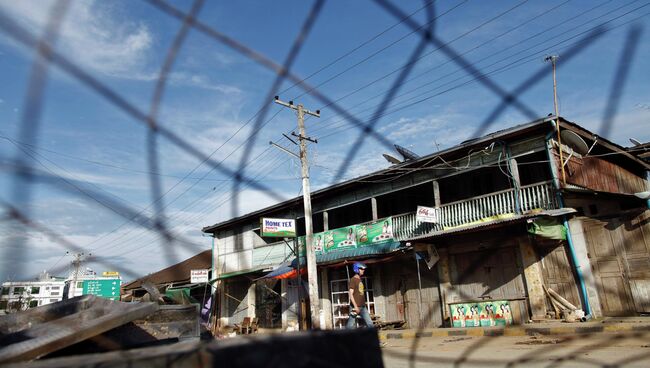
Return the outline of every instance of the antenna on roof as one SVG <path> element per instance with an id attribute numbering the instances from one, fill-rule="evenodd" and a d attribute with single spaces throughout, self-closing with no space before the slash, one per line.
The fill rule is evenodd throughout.
<path id="1" fill-rule="evenodd" d="M 382 155 L 386 160 L 392 164 L 400 164 L 402 161 L 388 154 L 384 154 L 386 153 L 382 154 Z"/>
<path id="2" fill-rule="evenodd" d="M 629 138 L 629 140 L 634 146 L 638 146 L 642 145 L 642 143 L 636 139 L 632 138 Z"/>
<path id="3" fill-rule="evenodd" d="M 421 157 L 420 156 L 411 151 L 404 147 L 403 147 L 396 144 L 394 146 L 397 151 L 403 156 L 405 161 L 412 160 L 416 160 Z"/>

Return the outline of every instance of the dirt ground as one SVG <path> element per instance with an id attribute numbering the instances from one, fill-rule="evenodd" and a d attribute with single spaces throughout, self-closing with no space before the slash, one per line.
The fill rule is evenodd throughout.
<path id="1" fill-rule="evenodd" d="M 630 333 L 603 333 L 575 336 L 472 337 L 431 337 L 416 339 L 406 339 L 386 340 L 382 348 L 384 364 L 389 367 L 526 367 L 650 367 L 650 333 L 646 332 Z"/>

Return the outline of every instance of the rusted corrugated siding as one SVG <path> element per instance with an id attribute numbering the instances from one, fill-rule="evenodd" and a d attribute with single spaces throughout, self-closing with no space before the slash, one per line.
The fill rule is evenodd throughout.
<path id="1" fill-rule="evenodd" d="M 628 170 L 613 163 L 597 157 L 587 157 L 583 158 L 571 157 L 565 168 L 566 179 L 568 183 L 597 191 L 631 194 L 645 190 L 645 183 L 643 179 Z M 560 164 L 556 154 L 556 164 Z"/>

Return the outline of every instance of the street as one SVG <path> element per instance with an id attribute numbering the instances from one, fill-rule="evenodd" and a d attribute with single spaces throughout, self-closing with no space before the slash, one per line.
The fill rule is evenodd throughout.
<path id="1" fill-rule="evenodd" d="M 386 340 L 382 350 L 385 367 L 478 367 L 483 366 L 506 367 L 623 367 L 650 367 L 650 334 L 646 332 L 616 334 L 608 333 L 574 336 L 532 336 L 510 337 L 432 337 L 413 339 Z"/>

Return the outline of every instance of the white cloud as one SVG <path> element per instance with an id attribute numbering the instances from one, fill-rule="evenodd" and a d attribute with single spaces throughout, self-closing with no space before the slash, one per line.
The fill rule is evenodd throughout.
<path id="1" fill-rule="evenodd" d="M 234 215 L 232 212 L 233 206 L 233 200 L 223 200 L 229 198 L 232 194 L 229 190 L 229 186 L 224 192 L 216 193 L 211 197 L 206 197 L 204 203 L 212 203 L 209 211 L 204 211 L 196 225 L 199 229 L 204 226 L 210 225 L 230 219 L 234 217 L 244 215 L 282 202 L 264 191 L 249 189 L 239 191 L 237 211 Z M 273 188 L 274 192 L 286 200 L 296 197 L 297 193 L 288 191 L 287 188 Z M 219 203 L 221 206 L 214 206 Z"/>
<path id="2" fill-rule="evenodd" d="M 81 0 L 72 2 L 63 22 L 59 39 L 57 43 L 57 49 L 74 60 L 85 68 L 107 75 L 129 78 L 134 71 L 140 70 L 152 45 L 153 37 L 147 25 L 141 22 L 129 21 L 107 5 L 93 0 Z M 37 35 L 41 33 L 50 16 L 53 0 L 31 1 L 20 1 L 0 0 L 0 6 L 13 18 Z"/>
<path id="3" fill-rule="evenodd" d="M 612 126 L 607 136 L 602 137 L 623 146 L 630 146 L 629 138 L 634 138 L 640 141 L 645 142 L 650 141 L 650 110 L 639 107 L 637 102 L 633 99 L 624 99 L 619 105 L 617 114 L 614 117 Z M 596 134 L 602 134 L 601 129 L 604 112 L 604 108 L 607 104 L 605 97 L 591 95 L 583 93 L 576 93 L 567 96 L 564 110 L 561 110 L 560 114 L 568 119 L 582 126 Z"/>
<path id="4" fill-rule="evenodd" d="M 438 149 L 447 148 L 456 145 L 469 138 L 475 128 L 466 123 L 467 119 L 462 114 L 451 112 L 416 118 L 412 118 L 402 117 L 380 128 L 379 132 L 387 136 L 387 138 L 412 150 L 419 155 L 426 155 L 431 153 Z"/>
<path id="5" fill-rule="evenodd" d="M 239 94 L 242 92 L 239 88 L 232 86 L 212 82 L 209 77 L 205 75 L 180 72 L 175 72 L 170 75 L 170 81 L 173 85 L 180 86 L 188 86 L 198 88 L 205 89 L 227 94 Z"/>
<path id="6" fill-rule="evenodd" d="M 629 138 L 633 138 L 642 142 L 646 142 L 650 141 L 650 111 L 638 110 L 630 110 L 616 115 L 613 121 L 613 127 L 610 131 L 609 136 L 603 137 L 622 146 L 631 146 Z M 599 133 L 602 123 L 602 116 L 599 114 L 593 114 L 577 115 L 575 122 L 584 127 L 597 134 Z"/>

